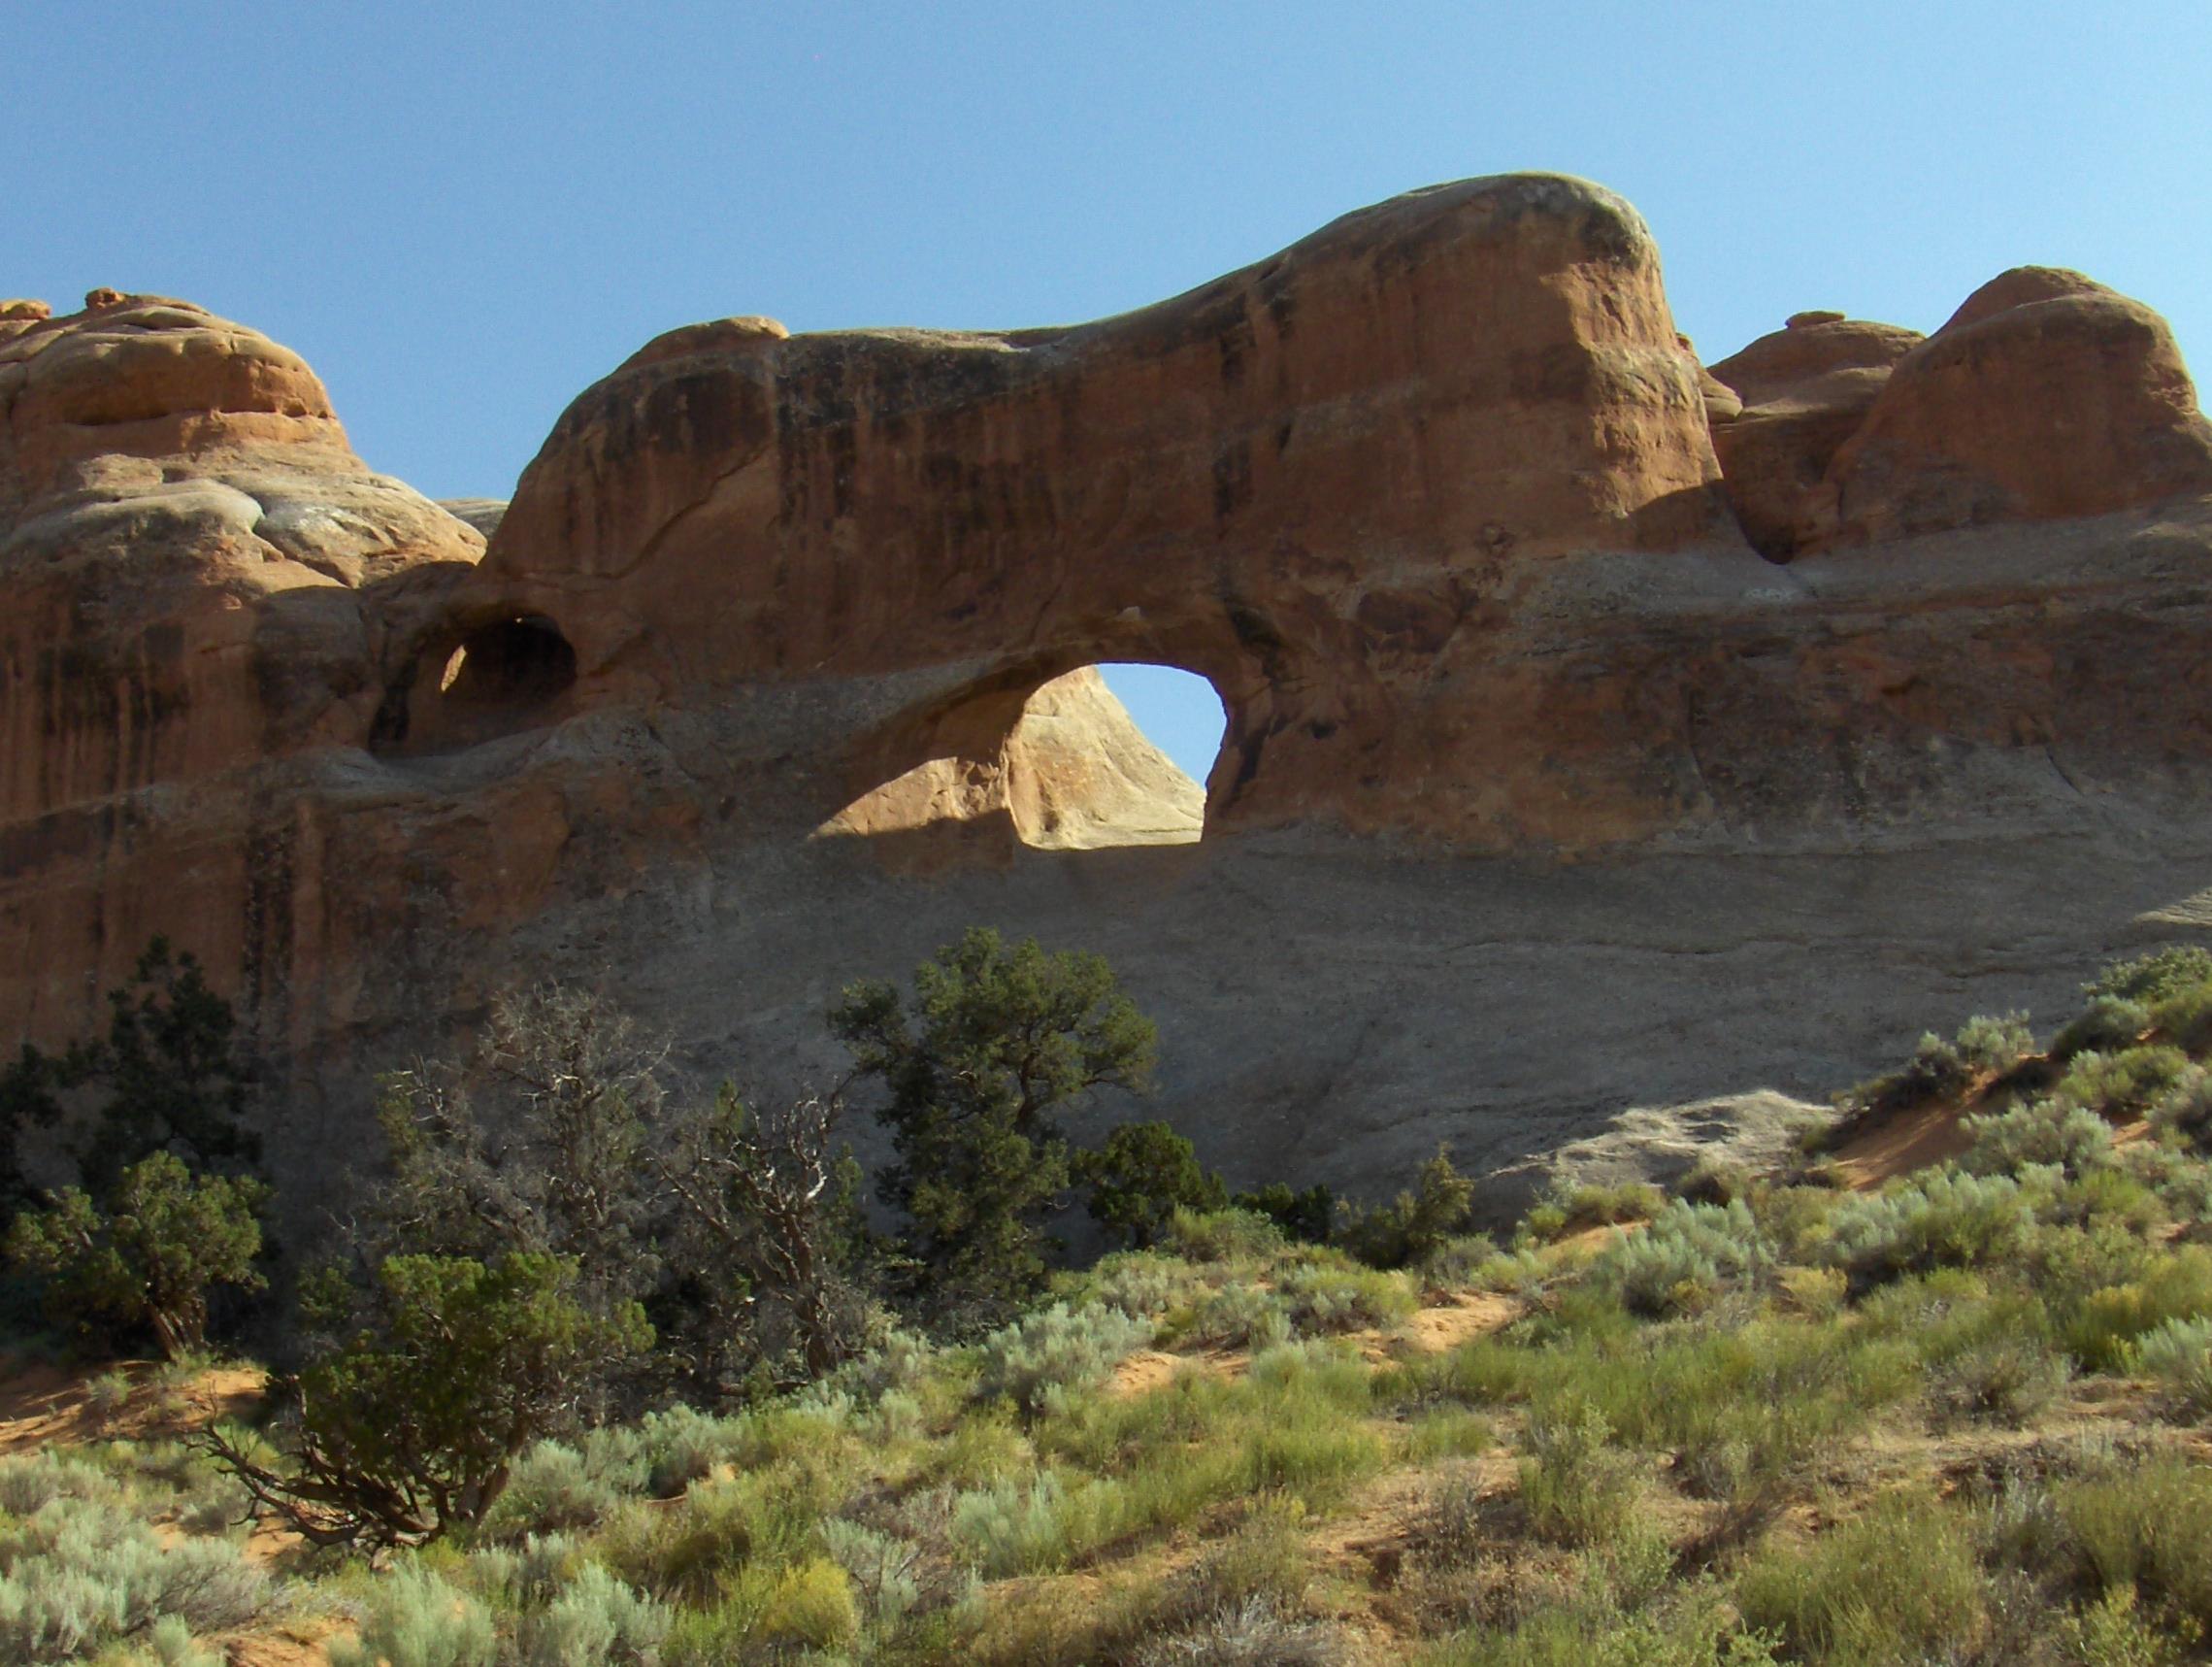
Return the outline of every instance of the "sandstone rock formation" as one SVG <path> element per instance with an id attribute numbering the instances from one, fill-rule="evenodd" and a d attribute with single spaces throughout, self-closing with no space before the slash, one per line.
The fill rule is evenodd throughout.
<path id="1" fill-rule="evenodd" d="M 2212 506 L 2192 393 L 2154 317 L 2072 278 L 2008 274 L 1933 337 L 1811 315 L 1704 372 L 1673 329 L 1649 232 L 1620 199 L 1583 183 L 1536 175 L 1440 186 L 1352 215 L 1263 263 L 1144 311 L 1072 329 L 794 335 L 756 316 L 684 327 L 650 342 L 566 412 L 511 504 L 432 505 L 354 457 L 318 381 L 294 354 L 183 303 L 99 293 L 76 316 L 0 305 L 0 1039 L 78 1035 L 149 935 L 166 931 L 236 993 L 284 1106 L 272 1150 L 295 1193 L 359 1146 L 369 1073 L 456 1034 L 497 987 L 547 973 L 603 982 L 689 1045 L 695 1070 L 829 1075 L 819 1013 L 843 979 L 900 972 L 976 920 L 1106 952 L 1165 1027 L 1165 1103 L 1231 1173 L 1387 1184 L 1440 1139 L 1501 1165 L 1591 1130 L 1633 1099 L 1825 1091 L 1950 1009 L 2051 1000 L 2103 949 L 2210 920 Z M 1134 658 L 1200 672 L 1223 696 L 1229 730 L 1203 797 L 1136 734 L 1087 667 Z"/>
<path id="2" fill-rule="evenodd" d="M 2073 272 L 2028 267 L 2006 273 L 1974 293 L 1933 337 L 1898 360 L 1860 427 L 1832 458 L 1820 494 L 1808 508 L 1806 532 L 1812 541 L 1865 543 L 1993 522 L 2091 517 L 2212 491 L 2212 435 L 2169 329 L 2152 310 Z"/>
<path id="3" fill-rule="evenodd" d="M 9 941 L 17 955 L 5 1017 L 37 1032 L 83 1020 L 86 993 L 121 973 L 153 931 L 211 945 L 236 980 L 254 847 L 247 807 L 271 793 L 279 761 L 302 752 L 361 745 L 384 691 L 377 668 L 386 634 L 428 605 L 437 581 L 466 572 L 482 552 L 480 537 L 397 482 L 374 474 L 352 454 L 320 383 L 297 354 L 184 302 L 95 291 L 85 312 L 51 318 L 41 304 L 10 303 L 13 333 L 0 338 L 0 830 L 5 839 Z M 206 840 L 179 842 L 187 790 L 226 804 Z"/>
<path id="4" fill-rule="evenodd" d="M 1923 340 L 1919 333 L 1890 325 L 1850 320 L 1834 313 L 1800 313 L 1786 325 L 1709 368 L 1709 374 L 1740 401 L 1740 414 L 1713 425 L 1713 436 L 1732 504 L 1753 547 L 1772 559 L 1787 559 L 1799 546 L 1809 500 L 1820 487 L 1833 455 L 1864 422 L 1895 365 Z"/>

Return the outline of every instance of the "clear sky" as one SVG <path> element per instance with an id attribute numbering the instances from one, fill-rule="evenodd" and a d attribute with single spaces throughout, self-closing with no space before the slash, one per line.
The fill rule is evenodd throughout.
<path id="1" fill-rule="evenodd" d="M 700 318 L 759 311 L 801 330 L 881 323 L 996 326 L 1079 320 L 1152 301 L 1266 255 L 1346 210 L 1435 181 L 1532 167 L 1590 176 L 1629 196 L 1658 234 L 1678 322 L 1712 359 L 1813 306 L 1931 329 L 1978 283 L 2016 263 L 2073 265 L 2164 311 L 2195 365 L 2212 364 L 2212 0 L 2139 0 L 2124 5 L 1793 0 L 1320 4 L 858 4 L 268 3 L 12 3 L 0 27 L 0 292 L 70 305 L 96 284 L 188 297 L 301 350 L 324 378 L 361 453 L 434 496 L 505 495 L 567 400 L 660 330 Z M 1220 724 L 1203 694 L 1141 719 L 1201 776 Z"/>

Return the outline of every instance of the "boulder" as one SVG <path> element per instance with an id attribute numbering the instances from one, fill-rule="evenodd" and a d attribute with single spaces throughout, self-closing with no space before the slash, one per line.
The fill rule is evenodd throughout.
<path id="1" fill-rule="evenodd" d="M 2073 271 L 2030 267 L 2007 272 L 1976 291 L 1933 337 L 1898 360 L 1856 433 L 1836 450 L 1808 508 L 1800 543 L 1860 544 L 2007 521 L 2040 521 L 2097 516 L 2212 492 L 2212 434 L 2168 326 L 2154 311 Z"/>
<path id="2" fill-rule="evenodd" d="M 1738 398 L 1739 414 L 1713 428 L 1713 438 L 1731 505 L 1753 547 L 1771 560 L 1787 560 L 1799 545 L 1799 526 L 1835 452 L 1863 422 L 1897 362 L 1924 340 L 1917 332 L 1891 325 L 1852 319 L 1832 311 L 1793 314 L 1783 329 L 1761 338 L 1709 369 L 1709 375 Z"/>

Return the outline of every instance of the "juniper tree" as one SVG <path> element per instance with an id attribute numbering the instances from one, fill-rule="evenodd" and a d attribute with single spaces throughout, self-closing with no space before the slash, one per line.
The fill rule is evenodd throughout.
<path id="1" fill-rule="evenodd" d="M 1032 939 L 1007 948 L 991 929 L 974 928 L 917 969 L 910 1000 L 888 983 L 866 981 L 849 985 L 831 1017 L 832 1029 L 851 1050 L 857 1076 L 881 1084 L 876 1116 L 889 1132 L 897 1160 L 878 1175 L 879 1195 L 907 1216 L 928 1305 L 941 1313 L 1002 1311 L 1034 1291 L 1046 1270 L 1045 1218 L 1070 1184 L 1070 1153 L 1059 1115 L 1102 1087 L 1144 1091 L 1154 1060 L 1156 1029 L 1123 994 L 1103 956 L 1073 951 L 1046 952 Z"/>

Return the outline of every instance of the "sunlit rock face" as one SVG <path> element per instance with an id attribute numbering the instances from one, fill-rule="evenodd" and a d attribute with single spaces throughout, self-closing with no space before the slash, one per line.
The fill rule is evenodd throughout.
<path id="1" fill-rule="evenodd" d="M 353 1160 L 371 1071 L 458 1037 L 500 986 L 553 974 L 603 984 L 680 1041 L 699 1075 L 834 1076 L 819 1014 L 845 978 L 897 973 L 975 921 L 1107 953 L 1165 1029 L 1161 1105 L 1236 1175 L 1383 1183 L 1444 1139 L 1478 1168 L 1591 1133 L 1630 1101 L 1827 1090 L 1958 1007 L 2054 1000 L 2103 948 L 2196 923 L 2211 876 L 2207 430 L 2157 317 L 2069 273 L 2008 273 L 1932 337 L 1814 314 L 1705 369 L 1675 331 L 1650 232 L 1620 199 L 1583 181 L 1518 175 L 1431 188 L 1349 216 L 1269 260 L 1144 311 L 1069 329 L 798 335 L 754 316 L 672 330 L 577 397 L 506 505 L 429 502 L 355 457 L 318 380 L 287 350 L 183 303 L 96 291 L 80 314 L 0 304 L 0 1040 L 78 1035 L 154 932 L 203 956 L 270 1062 L 280 1178 L 307 1195 Z M 1227 709 L 1223 750 L 1202 788 L 1139 735 L 1091 667 L 1134 659 L 1202 674 Z"/>

